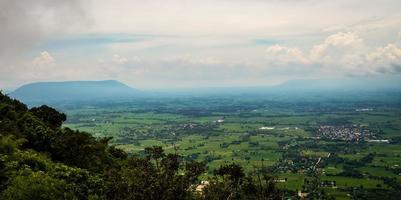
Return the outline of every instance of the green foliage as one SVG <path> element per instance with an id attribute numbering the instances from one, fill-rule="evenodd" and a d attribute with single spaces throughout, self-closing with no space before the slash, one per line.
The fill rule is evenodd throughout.
<path id="1" fill-rule="evenodd" d="M 108 141 L 99 141 L 87 133 L 76 131 L 67 128 L 58 132 L 57 136 L 53 140 L 51 146 L 52 150 L 51 151 L 52 158 L 56 160 L 64 163 L 68 165 L 77 167 L 87 169 L 91 171 L 101 172 L 105 167 L 109 166 L 112 161 L 111 159 L 112 155 L 107 152 L 108 146 Z"/>
<path id="2" fill-rule="evenodd" d="M 49 107 L 45 105 L 43 105 L 39 107 L 35 107 L 29 110 L 33 115 L 37 117 L 44 122 L 49 126 L 53 128 L 57 128 L 61 127 L 62 123 L 66 120 L 66 116 L 64 113 L 60 113 L 56 110 L 53 108 Z"/>
<path id="3" fill-rule="evenodd" d="M 19 122 L 20 131 L 22 135 L 27 141 L 28 142 L 23 145 L 27 148 L 31 148 L 34 149 L 38 151 L 47 151 L 51 150 L 49 148 L 51 144 L 51 141 L 54 136 L 54 131 L 49 128 L 40 120 L 36 117 L 34 116 L 30 113 L 26 113 L 19 119 L 18 124 Z"/>
<path id="4" fill-rule="evenodd" d="M 79 199 L 85 199 L 97 197 L 103 193 L 104 181 L 100 174 L 93 174 L 86 170 L 78 168 L 72 167 L 62 164 L 55 164 L 48 173 L 52 177 L 65 181 L 68 185 L 68 189 Z"/>
<path id="5" fill-rule="evenodd" d="M 188 177 L 189 182 L 194 183 L 197 181 L 198 181 L 198 177 L 207 170 L 206 162 L 202 162 L 190 161 L 191 162 L 187 162 L 185 166 L 186 173 L 187 179 Z"/>
<path id="6" fill-rule="evenodd" d="M 265 175 L 261 176 L 259 173 L 257 176 L 245 176 L 242 167 L 236 164 L 231 164 L 222 166 L 214 172 L 223 179 L 219 179 L 219 177 L 215 177 L 206 188 L 204 194 L 204 199 L 216 200 L 219 199 L 274 199 L 282 199 L 283 195 L 276 187 L 273 178 L 269 176 Z"/>
<path id="7" fill-rule="evenodd" d="M 215 170 L 215 174 L 221 176 L 228 176 L 229 180 L 235 184 L 239 184 L 243 179 L 245 175 L 242 167 L 237 164 L 233 164 L 235 163 L 228 165 L 224 165 L 219 168 L 220 169 Z"/>
<path id="8" fill-rule="evenodd" d="M 146 157 L 135 156 L 129 157 L 126 164 L 122 166 L 121 170 L 117 170 L 113 169 L 106 172 L 106 195 L 107 199 L 177 199 L 190 199 L 193 195 L 193 191 L 189 189 L 191 185 L 197 183 L 197 177 L 201 174 L 205 172 L 206 168 L 203 163 L 193 162 L 184 164 L 180 156 L 173 154 L 164 154 L 163 148 L 155 146 L 146 149 Z"/>
<path id="9" fill-rule="evenodd" d="M 8 186 L 0 195 L 1 199 L 8 200 L 33 200 L 31 199 L 39 200 L 62 199 L 76 199 L 73 194 L 68 189 L 68 185 L 62 180 L 50 177 L 50 176 L 42 172 L 24 172 L 12 179 Z"/>
<path id="10" fill-rule="evenodd" d="M 15 136 L 11 135 L 6 135 L 4 136 L 0 134 L 0 154 L 5 155 L 10 155 L 17 151 L 19 147 L 23 144 L 25 140 L 21 139 L 16 139 Z"/>
<path id="11" fill-rule="evenodd" d="M 117 158 L 123 160 L 127 159 L 128 155 L 126 152 L 113 146 L 110 146 L 108 149 L 108 153 L 109 153 L 115 158 Z"/>

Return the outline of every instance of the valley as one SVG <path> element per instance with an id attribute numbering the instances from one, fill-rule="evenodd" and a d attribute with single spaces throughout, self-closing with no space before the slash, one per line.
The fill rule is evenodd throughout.
<path id="1" fill-rule="evenodd" d="M 141 99 L 113 103 L 109 102 L 90 104 L 59 105 L 59 109 L 66 113 L 68 118 L 64 126 L 74 129 L 88 132 L 97 137 L 112 137 L 111 144 L 131 154 L 143 154 L 146 147 L 161 146 L 167 152 L 181 154 L 186 161 L 194 160 L 207 162 L 209 169 L 203 179 L 207 180 L 208 174 L 212 174 L 215 169 L 224 164 L 237 163 L 244 167 L 247 173 L 262 172 L 273 176 L 279 187 L 294 192 L 307 190 L 311 187 L 319 188 L 338 199 L 349 199 L 358 192 L 365 193 L 394 189 L 401 180 L 401 107 L 398 95 L 387 96 L 378 100 L 367 95 L 339 95 L 335 97 L 313 97 L 305 98 L 299 95 L 292 98 L 280 96 L 224 96 L 214 95 L 206 97 L 180 97 Z"/>

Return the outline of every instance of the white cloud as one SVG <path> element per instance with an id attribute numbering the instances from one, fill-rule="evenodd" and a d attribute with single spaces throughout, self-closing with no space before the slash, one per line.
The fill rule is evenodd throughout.
<path id="1" fill-rule="evenodd" d="M 54 64 L 55 60 L 50 54 L 49 52 L 45 51 L 44 51 L 40 53 L 40 55 L 32 60 L 32 63 L 35 67 L 40 68 L 46 67 L 50 65 Z"/>
<path id="2" fill-rule="evenodd" d="M 120 65 L 126 65 L 138 63 L 142 62 L 141 58 L 137 56 L 132 56 L 128 57 L 118 54 L 114 54 L 110 57 L 100 58 L 97 59 L 97 63 L 100 64 L 102 64 L 106 66 L 109 65 L 109 66 Z"/>
<path id="3" fill-rule="evenodd" d="M 266 53 L 266 57 L 270 63 L 283 65 L 292 64 L 308 64 L 309 62 L 308 58 L 304 56 L 304 55 L 300 50 L 296 48 L 292 48 L 278 45 L 274 45 L 267 48 Z"/>
<path id="4" fill-rule="evenodd" d="M 392 43 L 385 46 L 376 48 L 367 46 L 363 39 L 357 34 L 353 32 L 340 32 L 329 36 L 320 44 L 314 45 L 309 52 L 309 54 L 303 52 L 297 48 L 274 45 L 267 48 L 268 63 L 272 64 L 278 67 L 282 67 L 284 65 L 289 67 L 294 66 L 304 66 L 304 71 L 313 68 L 317 74 L 346 75 L 362 75 L 384 73 L 401 73 L 401 50 L 397 43 Z"/>
<path id="5" fill-rule="evenodd" d="M 371 67 L 372 68 L 376 71 L 382 73 L 400 73 L 401 71 L 401 51 L 400 47 L 399 47 L 394 44 L 388 44 L 387 46 L 378 48 L 377 50 L 367 55 L 367 60 Z"/>
<path id="6" fill-rule="evenodd" d="M 114 54 L 113 57 L 113 61 L 118 64 L 126 64 L 128 61 L 128 59 L 124 57 L 117 54 Z"/>
<path id="7" fill-rule="evenodd" d="M 322 44 L 315 45 L 311 50 L 310 54 L 310 58 L 315 61 L 324 60 L 329 61 L 337 60 L 342 56 L 348 52 L 354 53 L 358 50 L 361 50 L 363 45 L 363 39 L 359 37 L 356 33 L 350 32 L 345 33 L 341 32 L 328 36 Z"/>

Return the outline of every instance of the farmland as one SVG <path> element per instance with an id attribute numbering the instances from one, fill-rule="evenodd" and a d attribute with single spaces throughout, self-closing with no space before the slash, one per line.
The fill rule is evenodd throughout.
<path id="1" fill-rule="evenodd" d="M 112 137 L 111 144 L 131 154 L 142 154 L 145 147 L 162 146 L 165 151 L 182 155 L 185 160 L 196 160 L 208 162 L 208 174 L 203 175 L 205 179 L 220 165 L 235 162 L 244 167 L 247 173 L 258 171 L 274 176 L 279 187 L 292 191 L 304 190 L 317 180 L 316 187 L 330 195 L 339 199 L 347 199 L 359 192 L 389 190 L 399 187 L 401 180 L 401 107 L 398 96 L 393 96 L 381 101 L 367 97 L 356 96 L 352 98 L 343 96 L 339 99 L 326 98 L 317 100 L 311 99 L 285 100 L 262 97 L 229 97 L 214 96 L 210 97 L 192 97 L 141 99 L 125 102 L 70 105 L 58 106 L 68 117 L 65 127 L 89 132 L 97 137 Z"/>

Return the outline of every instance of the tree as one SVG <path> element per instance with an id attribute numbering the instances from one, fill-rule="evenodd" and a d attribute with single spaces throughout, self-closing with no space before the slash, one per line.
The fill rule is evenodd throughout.
<path id="1" fill-rule="evenodd" d="M 42 172 L 25 172 L 29 175 L 19 175 L 13 179 L 6 189 L 0 195 L 1 199 L 6 200 L 33 200 L 31 199 L 39 200 L 70 199 L 76 199 L 72 193 L 68 189 L 68 185 L 62 180 L 57 179 L 53 178 Z"/>
<path id="2" fill-rule="evenodd" d="M 53 108 L 49 107 L 45 105 L 43 105 L 39 107 L 35 107 L 29 110 L 31 113 L 40 119 L 44 122 L 49 126 L 53 128 L 57 128 L 61 127 L 62 123 L 66 120 L 66 115 L 63 113 L 58 112 L 58 111 Z"/>
<path id="3" fill-rule="evenodd" d="M 195 183 L 200 175 L 206 172 L 207 168 L 206 162 L 200 162 L 192 161 L 187 163 L 186 163 L 185 167 L 186 175 L 190 183 Z"/>
<path id="4" fill-rule="evenodd" d="M 105 168 L 112 164 L 112 156 L 107 152 L 108 148 L 108 144 L 109 138 L 101 140 L 98 140 L 92 136 L 88 133 L 76 131 L 70 130 L 72 129 L 65 128 L 57 134 L 52 142 L 51 147 L 52 148 L 51 155 L 54 160 L 60 161 L 68 165 L 90 170 L 94 172 L 101 172 Z"/>
<path id="5" fill-rule="evenodd" d="M 233 163 L 231 163 L 233 164 L 220 166 L 220 168 L 214 171 L 215 174 L 221 176 L 228 176 L 229 179 L 235 184 L 236 184 L 242 181 L 242 180 L 245 176 L 243 169 L 240 165 Z"/>

